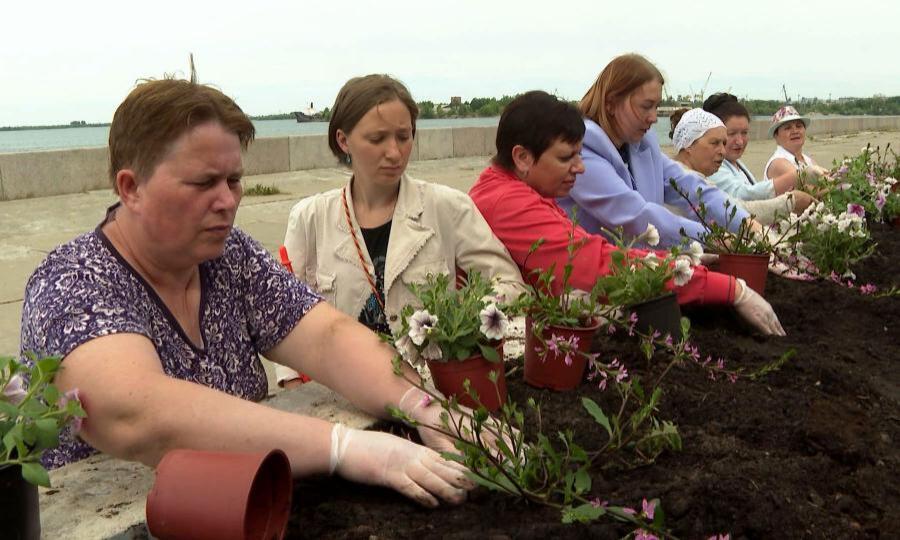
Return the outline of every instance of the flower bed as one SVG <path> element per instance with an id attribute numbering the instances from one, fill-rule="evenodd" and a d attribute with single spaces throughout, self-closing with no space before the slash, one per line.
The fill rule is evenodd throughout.
<path id="1" fill-rule="evenodd" d="M 692 318 L 692 340 L 703 356 L 727 358 L 726 367 L 760 366 L 793 349 L 797 352 L 782 368 L 758 379 L 710 381 L 705 371 L 692 365 L 674 369 L 665 378 L 659 417 L 674 420 L 681 432 L 683 451 L 663 453 L 654 464 L 628 470 L 603 465 L 593 470 L 593 496 L 640 510 L 642 498 L 659 498 L 667 527 L 679 538 L 706 538 L 717 533 L 731 533 L 731 538 L 854 538 L 887 537 L 900 531 L 900 492 L 896 479 L 900 464 L 900 339 L 900 298 L 863 294 L 858 286 L 871 283 L 883 291 L 900 282 L 900 235 L 896 229 L 875 224 L 871 233 L 879 248 L 857 268 L 855 288 L 827 281 L 801 282 L 770 276 L 766 292 L 789 335 L 785 338 L 763 338 L 742 333 L 730 312 L 706 310 L 686 313 Z M 562 525 L 559 512 L 480 489 L 464 505 L 429 511 L 391 491 L 328 478 L 298 482 L 288 537 L 330 538 L 407 537 L 620 538 L 632 529 L 603 520 L 587 525 Z M 577 442 L 588 450 L 604 442 L 605 434 L 581 407 L 579 397 L 588 396 L 607 408 L 615 397 L 586 382 L 577 391 L 560 393 L 526 387 L 519 370 L 508 378 L 510 399 L 523 404 L 529 396 L 540 400 L 545 434 L 572 428 Z M 623 334 L 599 341 L 605 358 L 619 357 L 631 371 L 649 381 L 663 366 L 649 365 Z"/>

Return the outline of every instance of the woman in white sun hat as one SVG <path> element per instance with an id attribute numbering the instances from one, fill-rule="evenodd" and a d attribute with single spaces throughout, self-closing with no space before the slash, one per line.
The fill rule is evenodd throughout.
<path id="1" fill-rule="evenodd" d="M 717 173 L 728 158 L 727 144 L 728 140 L 726 124 L 717 116 L 700 108 L 676 111 L 670 117 L 673 128 L 670 133 L 677 154 L 674 158 L 689 172 L 694 172 L 710 185 L 716 185 L 709 177 Z M 800 212 L 810 203 L 811 197 L 803 192 L 791 191 L 774 197 L 745 200 L 729 195 L 731 201 L 751 214 L 763 225 L 772 225 L 779 216 L 785 217 L 792 212 Z M 800 206 L 799 211 L 794 206 Z"/>
<path id="2" fill-rule="evenodd" d="M 764 175 L 767 180 L 776 178 L 790 171 L 805 171 L 814 177 L 824 175 L 828 170 L 817 165 L 813 159 L 802 151 L 806 138 L 806 130 L 810 123 L 810 118 L 800 115 L 796 109 L 788 104 L 778 110 L 772 117 L 773 122 L 768 131 L 768 135 L 774 138 L 777 145 L 775 151 L 766 164 L 764 171 Z"/>

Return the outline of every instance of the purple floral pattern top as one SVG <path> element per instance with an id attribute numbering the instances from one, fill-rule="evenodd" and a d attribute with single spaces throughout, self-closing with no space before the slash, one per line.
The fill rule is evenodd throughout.
<path id="1" fill-rule="evenodd" d="M 95 231 L 82 235 L 52 251 L 32 275 L 26 286 L 21 332 L 21 352 L 34 351 L 39 354 L 65 356 L 80 345 L 92 339 L 116 333 L 132 333 L 144 335 L 153 342 L 165 373 L 172 377 L 200 384 L 245 399 L 258 401 L 267 395 L 267 380 L 258 354 L 272 348 L 288 335 L 302 317 L 323 298 L 280 266 L 260 244 L 236 228 L 229 234 L 222 257 L 200 263 L 201 290 L 200 321 L 204 349 L 194 345 L 151 287 L 121 256 L 98 227 Z M 43 460 L 46 467 L 57 467 L 92 455 L 96 450 L 82 440 L 64 433 L 58 448 L 45 453 Z"/>

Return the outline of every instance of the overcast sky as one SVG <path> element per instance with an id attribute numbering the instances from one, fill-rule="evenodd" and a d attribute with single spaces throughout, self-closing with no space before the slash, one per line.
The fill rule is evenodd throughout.
<path id="1" fill-rule="evenodd" d="M 7 0 L 0 9 L 0 126 L 68 123 L 73 120 L 107 122 L 137 79 L 186 72 L 188 52 L 194 53 L 200 81 L 217 85 L 250 114 L 289 112 L 314 102 L 317 109 L 330 106 L 338 89 L 349 77 L 374 72 L 388 72 L 406 83 L 417 100 L 449 101 L 449 96 L 498 96 L 539 88 L 573 99 L 580 98 L 612 56 L 636 51 L 650 58 L 666 74 L 668 94 L 698 92 L 712 71 L 707 94 L 727 89 L 740 96 L 779 99 L 783 83 L 792 97 L 900 95 L 900 2 L 884 0 L 833 1 L 765 0 L 725 2 L 619 1 L 415 1 L 303 0 L 291 2 L 161 0 L 136 4 L 125 1 L 50 2 Z"/>

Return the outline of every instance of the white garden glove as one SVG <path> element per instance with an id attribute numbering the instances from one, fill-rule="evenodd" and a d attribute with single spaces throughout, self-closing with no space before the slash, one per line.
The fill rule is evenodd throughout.
<path id="1" fill-rule="evenodd" d="M 817 178 L 825 176 L 831 172 L 827 169 L 818 165 L 811 165 L 807 167 L 806 166 L 805 170 L 811 177 Z"/>
<path id="2" fill-rule="evenodd" d="M 444 431 L 441 419 L 441 414 L 445 410 L 426 393 L 415 387 L 411 387 L 401 399 L 399 405 L 400 410 L 422 425 L 418 428 L 418 432 L 424 444 L 437 451 L 459 454 L 459 451 L 455 448 L 453 439 L 426 426 L 432 426 Z M 496 436 L 489 433 L 498 431 L 495 420 L 491 418 L 484 423 L 485 428 L 482 432 L 482 439 L 490 446 L 496 447 Z M 512 448 L 512 441 L 504 432 L 503 439 L 508 448 Z M 456 424 L 456 420 L 451 414 L 450 422 L 451 432 L 455 432 L 452 426 Z M 472 414 L 472 410 L 460 404 L 459 408 L 466 413 Z M 464 419 L 461 425 L 468 429 L 471 425 L 468 419 Z M 515 435 L 518 439 L 518 432 L 514 430 Z"/>
<path id="3" fill-rule="evenodd" d="M 786 335 L 771 305 L 755 291 L 747 285 L 743 279 L 737 277 L 737 281 L 741 286 L 742 291 L 736 299 L 733 305 L 735 309 L 742 319 L 759 331 L 767 335 L 775 335 L 782 336 Z"/>
<path id="4" fill-rule="evenodd" d="M 466 490 L 474 488 L 474 483 L 465 476 L 466 470 L 462 465 L 445 460 L 435 451 L 402 438 L 385 433 L 352 429 L 338 423 L 333 426 L 331 437 L 330 474 L 336 473 L 348 480 L 361 483 L 386 486 L 395 490 L 427 507 L 435 507 L 439 505 L 438 499 L 454 504 L 463 503 L 466 498 Z"/>

